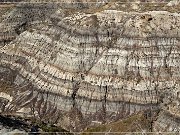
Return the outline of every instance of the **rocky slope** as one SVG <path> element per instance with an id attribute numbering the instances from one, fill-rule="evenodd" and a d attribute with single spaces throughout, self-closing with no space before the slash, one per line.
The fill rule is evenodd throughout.
<path id="1" fill-rule="evenodd" d="M 162 119 L 167 123 L 170 119 L 177 128 L 180 123 L 172 120 L 180 117 L 179 106 L 180 75 L 179 68 L 180 34 L 180 14 L 176 12 L 170 12 L 169 5 L 163 6 L 166 11 L 152 11 L 143 6 L 147 10 L 143 12 L 133 8 L 131 12 L 126 12 L 117 5 L 112 7 L 114 1 L 95 2 L 90 0 L 87 2 L 77 1 L 73 3 L 72 1 L 55 3 L 42 1 L 37 4 L 32 1 L 18 4 L 9 14 L 5 15 L 0 25 L 1 32 L 0 65 L 0 69 L 1 85 L 0 89 L 2 97 L 1 112 L 3 114 L 20 115 L 24 117 L 34 117 L 40 120 L 58 124 L 72 131 L 81 131 L 92 124 L 113 122 L 131 115 L 148 110 L 154 111 L 158 110 L 164 115 L 159 115 L 153 124 L 153 130 L 158 131 L 166 130 L 173 131 L 172 128 L 167 128 L 169 124 L 163 124 Z M 177 4 L 175 9 L 180 8 Z"/>

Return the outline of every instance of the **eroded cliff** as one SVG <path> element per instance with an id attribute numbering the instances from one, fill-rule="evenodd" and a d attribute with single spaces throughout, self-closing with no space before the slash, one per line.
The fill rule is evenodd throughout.
<path id="1" fill-rule="evenodd" d="M 116 8 L 112 7 L 114 1 L 105 1 L 100 3 L 92 1 L 85 2 L 79 1 L 60 2 L 56 3 L 43 1 L 37 4 L 32 1 L 17 4 L 15 8 L 5 16 L 0 24 L 1 34 L 0 63 L 1 85 L 0 89 L 2 97 L 1 113 L 5 114 L 22 115 L 25 117 L 34 117 L 39 120 L 58 124 L 72 131 L 81 131 L 94 123 L 106 123 L 116 121 L 137 113 L 149 110 L 152 112 L 159 110 L 160 112 L 156 120 L 152 120 L 153 131 L 175 131 L 174 129 L 180 130 L 178 121 L 173 121 L 174 126 L 170 127 L 168 123 L 173 118 L 179 119 L 180 115 L 179 109 L 180 71 L 179 73 L 180 29 L 180 15 L 176 12 L 170 12 L 169 5 L 163 6 L 166 11 L 152 11 L 144 6 L 147 10 L 143 12 L 133 8 L 131 12 L 127 12 L 119 9 L 115 2 Z M 167 124 L 162 124 L 163 119 Z M 175 9 L 180 8 L 177 4 Z"/>

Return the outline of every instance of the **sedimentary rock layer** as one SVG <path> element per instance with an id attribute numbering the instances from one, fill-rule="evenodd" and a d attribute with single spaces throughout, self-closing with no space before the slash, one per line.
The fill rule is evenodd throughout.
<path id="1" fill-rule="evenodd" d="M 31 110 L 26 109 L 23 112 L 36 115 L 40 117 L 46 119 L 52 115 L 60 116 L 62 113 L 70 119 L 78 119 L 79 123 L 85 121 L 98 120 L 103 122 L 109 119 L 121 118 L 134 113 L 147 109 L 156 109 L 161 106 L 162 100 L 170 93 L 178 100 L 180 85 L 179 59 L 180 43 L 180 15 L 176 13 L 172 13 L 165 11 L 156 11 L 140 13 L 136 12 L 129 13 L 115 10 L 104 10 L 99 12 L 91 13 L 74 12 L 68 15 L 64 9 L 57 7 L 53 13 L 48 15 L 49 18 L 45 17 L 47 21 L 42 22 L 34 17 L 33 18 L 39 22 L 34 25 L 32 20 L 30 29 L 26 28 L 16 35 L 14 40 L 0 48 L 0 62 L 3 81 L 9 80 L 10 84 L 16 88 L 16 92 L 12 94 L 14 98 L 6 108 L 6 112 L 16 112 L 23 108 L 31 108 Z M 17 24 L 23 20 L 31 21 L 23 18 L 24 14 L 23 12 Z M 9 78 L 3 76 L 8 70 Z M 92 120 L 88 120 L 85 116 L 92 116 Z M 7 24 L 5 19 L 0 26 Z M 73 111 L 76 116 L 70 115 Z M 112 116 L 113 112 L 117 115 Z M 11 26 L 10 30 L 14 29 Z M 32 108 L 35 108 L 34 113 Z M 79 125 L 76 122 L 75 126 Z M 81 128 L 76 129 L 81 131 Z M 7 28 L 3 26 L 8 32 Z"/>

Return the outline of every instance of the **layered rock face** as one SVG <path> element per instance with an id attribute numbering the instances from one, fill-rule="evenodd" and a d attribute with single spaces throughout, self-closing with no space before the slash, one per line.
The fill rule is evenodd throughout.
<path id="1" fill-rule="evenodd" d="M 23 18 L 28 14 L 26 9 L 31 10 L 31 3 L 28 8 L 20 3 L 15 10 L 9 13 L 11 19 L 5 19 L 0 23 L 1 28 L 10 33 L 14 30 L 13 38 L 10 43 L 4 43 L 0 49 L 0 58 L 1 88 L 2 94 L 9 94 L 7 103 L 3 106 L 2 113 L 15 114 L 23 113 L 28 116 L 32 116 L 44 121 L 61 124 L 66 128 L 75 131 L 81 131 L 93 122 L 100 122 L 104 123 L 121 119 L 144 110 L 152 110 L 162 109 L 163 114 L 169 113 L 173 117 L 179 117 L 180 113 L 178 108 L 179 104 L 180 77 L 179 66 L 180 36 L 180 15 L 177 13 L 171 13 L 167 11 L 149 11 L 141 13 L 137 12 L 126 12 L 115 10 L 105 10 L 89 13 L 81 12 L 88 7 L 78 9 L 73 4 L 67 8 L 62 8 L 61 4 L 57 5 L 51 10 L 44 13 L 44 10 L 34 10 L 34 5 L 32 8 L 34 12 L 39 11 L 38 14 L 29 14 L 34 17 Z M 163 118 L 159 117 L 153 128 L 157 131 L 162 128 L 157 128 L 158 122 Z M 18 20 L 14 20 L 15 24 L 12 23 L 14 16 L 20 16 Z M 42 4 L 43 9 L 47 9 L 48 4 Z M 9 27 L 4 26 L 10 21 Z M 46 19 L 38 18 L 39 15 Z M 100 6 L 94 4 L 95 8 Z M 19 7 L 25 9 L 19 10 Z M 23 13 L 19 15 L 20 10 Z M 3 30 L 2 34 L 6 33 Z M 103 3 L 100 7 L 104 6 Z"/>

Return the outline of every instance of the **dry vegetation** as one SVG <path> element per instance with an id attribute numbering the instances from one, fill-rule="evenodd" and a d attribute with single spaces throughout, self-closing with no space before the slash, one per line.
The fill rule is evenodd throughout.
<path id="1" fill-rule="evenodd" d="M 92 132 L 142 132 L 143 130 L 146 131 L 150 131 L 150 121 L 147 119 L 145 117 L 143 113 L 138 113 L 140 114 L 136 114 L 131 116 L 127 118 L 126 119 L 111 123 L 102 125 L 92 128 L 90 128 L 84 131 L 85 132 L 81 134 L 83 135 L 90 135 L 94 133 Z M 89 132 L 91 133 L 88 133 Z"/>

